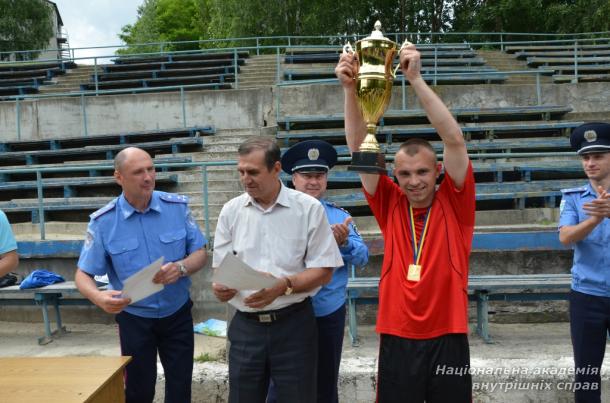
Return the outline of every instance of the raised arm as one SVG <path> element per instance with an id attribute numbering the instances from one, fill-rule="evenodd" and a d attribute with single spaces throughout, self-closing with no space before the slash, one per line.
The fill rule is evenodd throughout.
<path id="1" fill-rule="evenodd" d="M 416 49 L 415 45 L 409 44 L 400 52 L 400 63 L 402 71 L 414 90 L 422 107 L 425 111 L 430 122 L 442 139 L 444 147 L 443 157 L 445 170 L 453 180 L 456 188 L 462 188 L 468 168 L 469 161 L 467 151 L 462 132 L 457 122 L 443 102 L 426 83 L 421 75 L 421 63 L 420 54 Z"/>
<path id="2" fill-rule="evenodd" d="M 366 137 L 366 125 L 359 108 L 356 93 L 356 82 L 355 78 L 358 72 L 359 64 L 355 53 L 344 53 L 341 54 L 339 62 L 335 69 L 335 73 L 344 90 L 344 121 L 346 136 L 346 142 L 351 153 L 358 151 L 360 146 Z M 375 193 L 379 179 L 379 175 L 369 174 L 360 174 L 361 181 L 365 190 L 372 195 Z"/>

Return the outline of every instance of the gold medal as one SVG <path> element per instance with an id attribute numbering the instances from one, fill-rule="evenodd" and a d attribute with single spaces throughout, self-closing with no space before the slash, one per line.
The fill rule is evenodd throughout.
<path id="1" fill-rule="evenodd" d="M 407 280 L 416 282 L 420 281 L 422 267 L 420 265 L 414 264 L 410 264 L 408 269 Z"/>

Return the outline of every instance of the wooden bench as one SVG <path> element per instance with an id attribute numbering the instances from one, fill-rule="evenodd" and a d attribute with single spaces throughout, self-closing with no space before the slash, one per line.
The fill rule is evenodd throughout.
<path id="1" fill-rule="evenodd" d="M 167 62 L 188 61 L 217 60 L 232 59 L 236 56 L 234 52 L 219 52 L 211 53 L 195 52 L 191 53 L 187 52 L 182 52 L 180 53 L 169 53 L 160 55 L 142 56 L 125 56 L 114 60 L 114 64 L 138 64 L 156 62 Z M 237 57 L 243 59 L 249 57 L 249 51 L 237 51 Z"/>
<path id="2" fill-rule="evenodd" d="M 476 333 L 488 343 L 492 343 L 492 339 L 489 333 L 489 301 L 536 301 L 563 300 L 568 299 L 571 282 L 571 274 L 525 274 L 523 275 L 470 275 L 468 288 L 469 300 L 476 302 L 477 316 L 476 320 L 477 324 Z M 358 345 L 357 312 L 357 304 L 362 303 L 377 303 L 377 296 L 369 294 L 378 292 L 379 277 L 356 277 L 353 270 L 352 275 L 348 280 L 347 293 L 348 314 L 349 334 L 353 345 Z M 368 291 L 369 295 L 362 295 Z"/>
<path id="3" fill-rule="evenodd" d="M 97 145 L 126 145 L 141 142 L 160 141 L 169 140 L 180 137 L 198 137 L 216 134 L 214 126 L 208 125 L 201 125 L 183 128 L 156 130 L 139 131 L 110 134 L 105 134 L 88 136 L 66 137 L 53 139 L 10 141 L 0 143 L 0 152 L 38 150 L 57 150 L 61 149 L 83 147 Z"/>
<path id="4" fill-rule="evenodd" d="M 163 70 L 143 70 L 108 73 L 101 73 L 97 75 L 98 82 L 107 81 L 112 81 L 138 79 L 149 79 L 169 77 L 174 77 L 200 75 L 223 74 L 232 74 L 236 72 L 234 66 L 214 66 L 194 69 L 192 68 L 179 69 Z M 95 76 L 93 73 L 90 77 L 90 81 L 95 81 Z M 239 65 L 237 68 L 237 72 L 241 71 Z"/>
<path id="5" fill-rule="evenodd" d="M 219 74 L 195 76 L 190 76 L 168 77 L 132 80 L 132 79 L 123 80 L 101 81 L 97 83 L 97 89 L 102 90 L 132 88 L 144 88 L 182 85 L 205 84 L 210 84 L 211 87 L 215 87 L 211 84 L 223 84 L 236 81 L 233 72 L 226 74 Z M 96 90 L 96 84 L 91 82 L 79 85 L 82 91 Z"/>
<path id="6" fill-rule="evenodd" d="M 562 44 L 547 44 L 533 45 L 529 44 L 517 45 L 510 45 L 505 47 L 505 52 L 509 53 L 513 53 L 521 51 L 524 52 L 545 52 L 564 51 L 568 49 L 574 50 L 574 41 L 566 41 Z M 603 43 L 591 44 L 583 43 L 583 41 L 579 41 L 577 47 L 578 50 L 591 50 L 610 49 L 610 43 Z"/>
<path id="7" fill-rule="evenodd" d="M 44 336 L 38 337 L 38 343 L 42 345 L 50 343 L 56 338 L 60 337 L 68 332 L 61 319 L 60 305 L 93 305 L 90 301 L 80 294 L 73 281 L 68 281 L 38 288 L 21 290 L 18 285 L 2 288 L 0 288 L 0 305 L 10 305 L 25 306 L 36 305 L 41 306 L 45 330 Z M 55 311 L 56 323 L 56 330 L 52 330 L 49 315 L 49 307 L 53 307 Z M 100 285 L 101 289 L 105 289 L 105 286 Z"/>
<path id="8" fill-rule="evenodd" d="M 499 120 L 503 122 L 519 120 L 542 120 L 547 121 L 561 117 L 572 110 L 570 106 L 556 105 L 536 105 L 532 106 L 522 106 L 487 108 L 453 108 L 449 110 L 459 122 L 491 122 Z M 279 118 L 277 123 L 279 128 L 286 131 L 298 129 L 331 128 L 344 128 L 344 122 L 343 113 L 325 115 L 288 115 Z M 411 109 L 409 110 L 388 110 L 380 120 L 379 127 L 401 124 L 429 124 L 425 111 L 420 109 Z"/>
<path id="9" fill-rule="evenodd" d="M 59 69 L 63 70 L 77 68 L 76 63 L 69 61 L 60 61 L 62 62 L 40 63 L 31 63 L 9 64 L 0 64 L 0 72 L 12 72 L 33 70 L 42 69 L 48 70 L 49 69 Z"/>
<path id="10" fill-rule="evenodd" d="M 338 62 L 340 51 L 338 50 L 333 50 L 329 51 L 312 53 L 290 54 L 285 55 L 284 62 L 287 64 L 312 63 L 334 63 Z M 482 61 L 483 59 L 477 57 L 477 55 L 475 51 L 471 49 L 461 50 L 437 50 L 435 53 L 434 49 L 420 49 L 421 58 L 422 62 L 431 59 L 437 58 L 437 60 L 446 59 L 477 59 Z"/>
<path id="11" fill-rule="evenodd" d="M 107 145 L 97 145 L 74 148 L 53 149 L 47 150 L 19 151 L 14 151 L 0 152 L 0 164 L 15 163 L 23 163 L 30 165 L 44 161 L 49 162 L 71 160 L 82 160 L 84 156 L 92 157 L 96 156 L 110 160 L 114 158 L 115 154 L 127 146 L 126 144 L 111 144 Z M 202 147 L 204 140 L 200 137 L 185 137 L 183 138 L 175 138 L 162 141 L 158 141 L 135 143 L 130 143 L 129 146 L 138 147 L 147 151 L 152 154 L 161 153 L 170 153 L 174 154 L 187 151 L 184 149 L 198 149 Z"/>
<path id="12" fill-rule="evenodd" d="M 41 183 L 43 189 L 63 189 L 63 197 L 68 198 L 77 196 L 76 188 L 84 188 L 99 187 L 114 188 L 119 189 L 114 176 L 87 176 L 85 177 L 70 177 L 42 178 Z M 20 191 L 37 189 L 38 184 L 36 180 L 24 180 L 20 181 L 12 181 L 0 182 L 0 191 Z M 157 184 L 174 184 L 178 183 L 178 175 L 167 172 L 158 172 L 155 180 Z M 4 198 L 0 195 L 0 200 Z"/>
<path id="13" fill-rule="evenodd" d="M 217 59 L 215 60 L 201 60 L 185 61 L 163 62 L 141 63 L 109 65 L 102 66 L 102 71 L 106 73 L 124 71 L 153 70 L 167 70 L 176 69 L 195 68 L 219 66 L 234 66 L 234 61 L 230 59 Z M 245 59 L 237 59 L 237 66 L 245 65 Z"/>
<path id="14" fill-rule="evenodd" d="M 526 207 L 526 199 L 543 199 L 544 207 L 557 207 L 562 194 L 560 189 L 582 186 L 585 180 L 579 178 L 575 179 L 541 180 L 505 182 L 476 183 L 476 202 L 491 201 L 512 201 L 509 209 L 522 209 Z M 340 194 L 331 194 L 326 198 L 339 206 L 348 210 L 354 215 L 371 214 L 368 205 L 361 190 L 348 189 Z M 330 175 L 335 177 L 334 182 L 352 183 L 357 184 L 357 179 L 351 179 L 352 172 L 345 171 L 340 173 L 331 171 Z"/>
<path id="15" fill-rule="evenodd" d="M 576 121 L 566 121 L 544 122 L 510 123 L 493 123 L 461 124 L 461 129 L 465 136 L 469 151 L 481 150 L 486 147 L 488 149 L 527 149 L 531 140 L 532 147 L 544 148 L 544 143 L 548 141 L 549 148 L 561 141 L 561 148 L 571 149 L 567 134 L 574 128 L 579 126 L 584 122 Z M 430 140 L 441 140 L 433 126 L 385 126 L 378 127 L 376 137 L 386 148 L 387 152 L 391 152 L 392 144 L 397 141 L 403 141 L 411 137 L 420 137 Z M 291 140 L 296 140 L 316 138 L 334 140 L 344 142 L 345 136 L 345 130 L 321 129 L 302 130 L 281 130 L 276 133 L 276 138 L 283 141 L 285 145 L 289 145 Z M 556 137 L 536 138 L 522 138 L 524 134 L 530 137 L 539 137 L 544 134 L 557 134 L 566 136 L 561 138 Z M 503 139 L 499 137 L 512 137 L 520 137 L 520 139 Z M 485 138 L 486 140 L 473 140 L 474 137 Z M 513 143 L 504 147 L 504 141 Z"/>

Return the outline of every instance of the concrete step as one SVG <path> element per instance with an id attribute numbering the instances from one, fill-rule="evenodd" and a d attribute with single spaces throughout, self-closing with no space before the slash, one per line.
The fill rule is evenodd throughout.
<path id="1" fill-rule="evenodd" d="M 235 180 L 208 180 L 208 191 L 209 193 L 208 197 L 211 202 L 226 200 L 222 195 L 228 192 L 237 192 L 241 191 L 241 186 L 239 181 Z M 192 194 L 197 197 L 202 197 L 203 185 L 201 181 L 189 181 L 185 182 L 181 182 L 176 192 L 187 195 Z M 218 197 L 214 196 L 219 193 Z"/>

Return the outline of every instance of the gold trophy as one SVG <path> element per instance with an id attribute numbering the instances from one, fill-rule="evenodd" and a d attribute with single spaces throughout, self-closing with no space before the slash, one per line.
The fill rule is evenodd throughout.
<path id="1" fill-rule="evenodd" d="M 367 127 L 367 134 L 358 151 L 352 154 L 352 161 L 347 170 L 378 174 L 386 173 L 384 154 L 380 152 L 380 147 L 375 136 L 377 123 L 389 105 L 392 87 L 396 72 L 399 66 L 393 69 L 393 60 L 398 50 L 398 44 L 383 36 L 381 29 L 381 22 L 377 21 L 370 36 L 356 42 L 356 52 L 360 65 L 356 79 L 356 93 L 359 107 Z M 354 53 L 351 43 L 347 43 L 343 48 L 344 53 Z M 405 41 L 403 47 L 410 43 Z"/>

